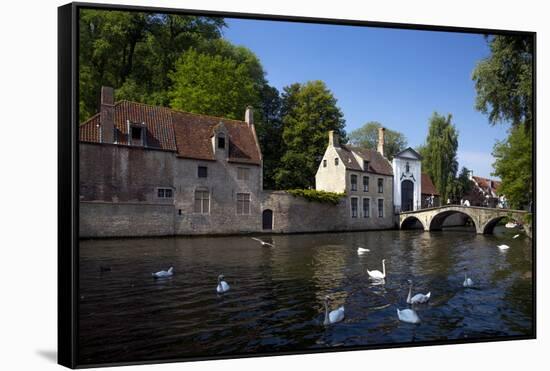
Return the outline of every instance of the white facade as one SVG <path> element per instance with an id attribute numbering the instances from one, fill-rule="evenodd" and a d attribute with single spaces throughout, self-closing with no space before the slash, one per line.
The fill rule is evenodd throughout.
<path id="1" fill-rule="evenodd" d="M 412 209 L 417 210 L 421 208 L 421 156 L 411 148 L 407 148 L 407 149 L 397 154 L 393 159 L 392 163 L 394 178 L 394 188 L 393 199 L 396 212 L 407 208 L 402 206 L 402 194 L 403 184 L 406 180 L 412 182 L 413 186 L 413 192 Z"/>

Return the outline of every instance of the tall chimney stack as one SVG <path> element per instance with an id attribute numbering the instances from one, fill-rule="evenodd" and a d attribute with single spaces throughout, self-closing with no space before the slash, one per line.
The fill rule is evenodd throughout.
<path id="1" fill-rule="evenodd" d="M 336 147 L 340 147 L 339 138 L 339 137 L 338 133 L 333 130 L 330 130 L 329 133 L 329 146 Z"/>
<path id="2" fill-rule="evenodd" d="M 111 87 L 102 86 L 101 91 L 100 117 L 101 131 L 101 139 L 102 143 L 114 143 L 114 138 L 115 134 L 114 129 L 114 89 Z"/>
<path id="3" fill-rule="evenodd" d="M 245 122 L 250 126 L 254 125 L 254 112 L 253 107 L 249 106 L 247 106 L 245 113 Z"/>
<path id="4" fill-rule="evenodd" d="M 383 157 L 384 155 L 384 148 L 385 132 L 385 128 L 381 127 L 378 130 L 378 141 L 377 150 Z"/>

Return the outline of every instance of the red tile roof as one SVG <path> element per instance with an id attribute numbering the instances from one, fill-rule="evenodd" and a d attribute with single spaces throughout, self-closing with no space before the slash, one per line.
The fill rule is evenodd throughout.
<path id="1" fill-rule="evenodd" d="M 498 192 L 498 190 L 502 182 L 478 176 L 472 176 L 472 178 L 483 191 L 489 193 L 489 189 L 496 196 Z"/>
<path id="2" fill-rule="evenodd" d="M 438 196 L 440 195 L 432 181 L 429 175 L 425 173 L 421 173 L 421 194 L 425 194 L 429 195 L 433 194 L 434 196 Z"/>
<path id="3" fill-rule="evenodd" d="M 207 160 L 215 160 L 211 142 L 214 126 L 222 122 L 227 129 L 229 137 L 229 154 L 228 161 L 261 165 L 261 154 L 253 128 L 243 121 L 233 120 L 178 111 L 163 107 L 157 107 L 129 101 L 120 101 L 115 104 L 115 126 L 116 130 L 115 139 L 119 145 L 128 145 L 128 122 L 145 123 L 147 130 L 147 147 L 150 148 L 177 152 L 177 157 Z M 100 143 L 100 114 L 98 113 L 80 125 L 80 141 L 87 142 Z"/>
<path id="4" fill-rule="evenodd" d="M 369 167 L 368 172 L 384 175 L 393 176 L 393 170 L 391 165 L 387 159 L 383 157 L 380 153 L 374 150 L 355 147 L 348 145 L 341 145 L 341 147 L 336 149 L 337 152 L 342 159 L 343 164 L 344 164 L 348 170 L 363 171 L 362 166 L 357 161 L 352 151 L 357 154 L 361 158 L 369 162 Z"/>

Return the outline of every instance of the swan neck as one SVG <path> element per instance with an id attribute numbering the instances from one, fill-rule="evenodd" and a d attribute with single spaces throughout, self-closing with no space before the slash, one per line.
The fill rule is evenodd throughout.
<path id="1" fill-rule="evenodd" d="M 385 261 L 382 261 L 383 269 L 383 275 L 385 278 L 386 273 L 385 268 Z"/>
<path id="2" fill-rule="evenodd" d="M 409 290 L 407 299 L 407 303 L 409 303 L 411 299 L 412 289 L 412 284 L 409 284 Z"/>
<path id="3" fill-rule="evenodd" d="M 324 304 L 325 306 L 325 321 L 324 319 L 325 324 L 328 324 L 329 322 L 328 308 L 328 304 L 326 300 Z"/>

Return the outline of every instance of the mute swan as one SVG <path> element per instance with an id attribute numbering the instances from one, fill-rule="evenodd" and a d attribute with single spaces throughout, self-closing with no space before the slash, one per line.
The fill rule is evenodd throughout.
<path id="1" fill-rule="evenodd" d="M 517 223 L 510 221 L 511 222 L 507 222 L 505 226 L 505 227 L 511 229 L 511 228 L 515 228 L 519 225 Z"/>
<path id="2" fill-rule="evenodd" d="M 360 255 L 364 253 L 370 252 L 370 250 L 365 248 L 359 247 L 358 246 L 357 251 L 358 255 Z"/>
<path id="3" fill-rule="evenodd" d="M 521 235 L 517 234 L 513 236 L 513 239 L 516 239 Z"/>
<path id="4" fill-rule="evenodd" d="M 419 293 L 411 297 L 412 293 L 412 282 L 413 281 L 409 280 L 409 289 L 408 296 L 406 302 L 409 304 L 420 304 L 428 302 L 431 296 L 431 292 L 428 292 L 426 295 Z"/>
<path id="5" fill-rule="evenodd" d="M 230 288 L 229 284 L 223 279 L 225 278 L 223 274 L 222 274 L 218 276 L 218 284 L 216 289 L 217 291 L 217 293 L 224 293 L 228 291 L 229 291 Z"/>
<path id="6" fill-rule="evenodd" d="M 498 245 L 497 247 L 501 250 L 506 250 L 510 248 L 510 246 L 504 244 L 502 245 Z"/>
<path id="7" fill-rule="evenodd" d="M 474 282 L 468 276 L 467 278 L 466 268 L 464 268 L 464 276 L 465 278 L 463 283 L 463 287 L 472 287 L 474 286 Z"/>
<path id="8" fill-rule="evenodd" d="M 166 271 L 162 270 L 151 274 L 156 278 L 161 278 L 170 277 L 173 275 L 174 271 L 173 267 L 171 267 Z"/>
<path id="9" fill-rule="evenodd" d="M 384 279 L 386 276 L 385 263 L 385 259 L 382 260 L 383 272 L 381 272 L 378 270 L 369 271 L 367 268 L 367 272 L 370 277 L 370 278 L 378 280 Z"/>
<path id="10" fill-rule="evenodd" d="M 333 324 L 342 321 L 344 318 L 344 306 L 339 307 L 338 309 L 334 310 L 329 313 L 328 308 L 328 303 L 331 297 L 327 296 L 326 295 L 324 303 L 325 307 L 325 316 L 323 324 L 326 325 Z"/>
<path id="11" fill-rule="evenodd" d="M 411 309 L 405 309 L 401 310 L 397 309 L 397 311 L 398 319 L 403 322 L 411 323 L 415 324 L 420 322 L 420 319 L 415 311 Z"/>
<path id="12" fill-rule="evenodd" d="M 252 237 L 251 237 L 252 239 L 261 243 L 262 247 L 266 246 L 273 247 L 274 247 L 274 245 L 270 243 L 268 243 L 258 238 Z"/>

